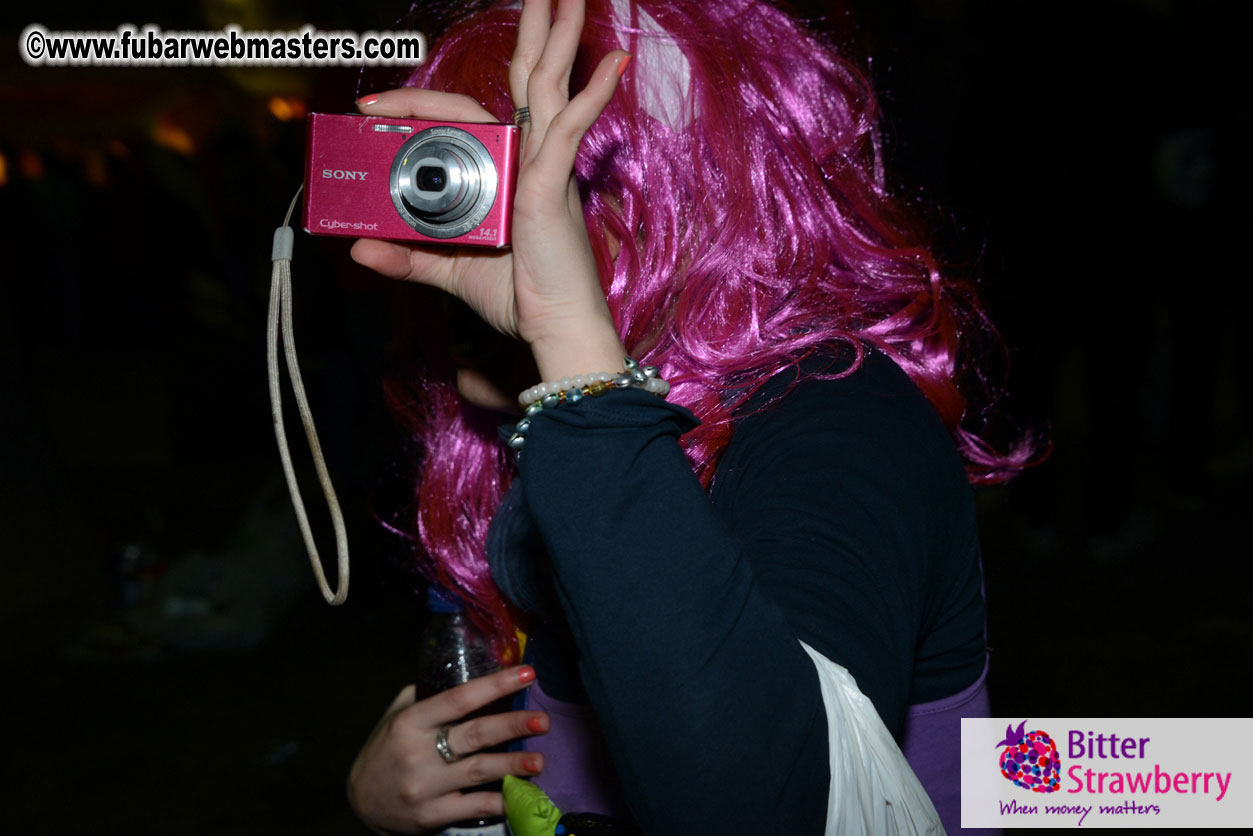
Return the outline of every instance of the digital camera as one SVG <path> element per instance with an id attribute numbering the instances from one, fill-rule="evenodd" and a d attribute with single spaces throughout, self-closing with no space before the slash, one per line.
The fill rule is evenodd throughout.
<path id="1" fill-rule="evenodd" d="M 516 178 L 519 132 L 515 126 L 496 123 L 460 123 L 350 115 L 313 113 L 309 116 L 304 204 L 304 229 L 311 234 L 344 236 L 499 248 L 510 244 L 511 213 Z"/>

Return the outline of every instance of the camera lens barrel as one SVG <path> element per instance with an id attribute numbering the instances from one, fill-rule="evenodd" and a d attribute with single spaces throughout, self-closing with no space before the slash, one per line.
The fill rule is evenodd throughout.
<path id="1" fill-rule="evenodd" d="M 403 219 L 419 233 L 434 238 L 454 238 L 468 233 L 482 222 L 494 204 L 498 188 L 498 175 L 494 161 L 485 146 L 475 137 L 462 129 L 451 126 L 436 126 L 417 133 L 400 147 L 391 166 L 390 191 L 394 206 Z"/>

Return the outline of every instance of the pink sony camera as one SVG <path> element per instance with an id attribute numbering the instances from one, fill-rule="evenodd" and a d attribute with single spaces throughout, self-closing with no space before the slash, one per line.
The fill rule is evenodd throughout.
<path id="1" fill-rule="evenodd" d="M 510 243 L 511 212 L 516 176 L 519 131 L 516 127 L 497 123 L 480 124 L 314 113 L 309 116 L 304 212 L 304 228 L 308 233 L 501 248 Z"/>

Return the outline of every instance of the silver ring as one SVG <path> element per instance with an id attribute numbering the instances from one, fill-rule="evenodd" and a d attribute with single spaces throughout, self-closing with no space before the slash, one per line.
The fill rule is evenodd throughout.
<path id="1" fill-rule="evenodd" d="M 448 733 L 451 727 L 450 725 L 444 725 L 439 728 L 435 742 L 435 747 L 443 760 L 450 764 L 456 762 L 459 758 L 452 750 L 448 741 Z"/>
<path id="2" fill-rule="evenodd" d="M 516 126 L 521 127 L 523 123 L 529 122 L 531 120 L 529 108 L 524 106 L 516 109 L 513 114 L 513 122 Z"/>

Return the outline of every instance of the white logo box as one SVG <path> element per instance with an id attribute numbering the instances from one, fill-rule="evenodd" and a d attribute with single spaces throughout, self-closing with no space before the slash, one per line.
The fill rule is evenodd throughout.
<path id="1" fill-rule="evenodd" d="M 1077 827 L 1174 828 L 1253 827 L 1253 759 L 1249 750 L 1253 735 L 1253 719 L 1016 717 L 961 719 L 961 827 Z M 1024 732 L 1044 731 L 1056 746 L 1060 762 L 1059 781 L 1055 792 L 1034 792 L 1016 785 L 1003 776 L 999 764 L 1008 729 L 1014 733 L 1025 720 Z"/>

